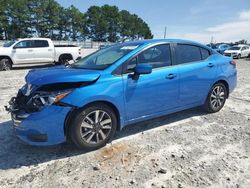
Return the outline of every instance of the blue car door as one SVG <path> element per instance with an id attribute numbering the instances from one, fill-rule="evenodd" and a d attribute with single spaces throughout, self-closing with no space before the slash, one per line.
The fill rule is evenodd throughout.
<path id="1" fill-rule="evenodd" d="M 211 86 L 214 82 L 217 74 L 217 69 L 216 65 L 213 61 L 213 57 L 210 55 L 210 51 L 202 47 L 197 46 L 188 44 L 176 44 L 175 47 L 176 59 L 175 64 L 178 65 L 179 69 L 180 93 L 179 92 L 180 104 L 183 106 L 195 104 L 202 104 L 207 96 Z"/>
<path id="2" fill-rule="evenodd" d="M 143 118 L 149 116 L 153 116 L 165 111 L 173 109 L 178 107 L 178 94 L 179 90 L 178 73 L 177 68 L 171 66 L 172 59 L 171 56 L 170 44 L 162 44 L 150 48 L 145 50 L 134 57 L 126 64 L 126 73 L 129 73 L 123 75 L 124 93 L 125 93 L 124 98 L 127 116 L 127 120 L 132 121 Z M 141 63 L 146 63 L 151 64 L 153 68 L 152 73 L 148 74 L 140 75 L 137 81 L 131 78 L 132 71 L 135 66 Z"/>

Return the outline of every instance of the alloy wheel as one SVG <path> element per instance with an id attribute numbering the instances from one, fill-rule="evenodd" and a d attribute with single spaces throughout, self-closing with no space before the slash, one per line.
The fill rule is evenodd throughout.
<path id="1" fill-rule="evenodd" d="M 81 132 L 81 136 L 84 141 L 89 144 L 97 144 L 103 141 L 107 138 L 111 131 L 112 127 L 112 120 L 109 114 L 106 112 L 102 110 L 95 110 L 86 115 L 81 124 L 80 130 Z"/>
<path id="2" fill-rule="evenodd" d="M 218 85 L 215 87 L 214 88 L 211 94 L 210 101 L 211 107 L 215 110 L 216 110 L 222 107 L 224 104 L 226 98 L 225 93 L 225 91 L 223 87 L 219 85 Z"/>

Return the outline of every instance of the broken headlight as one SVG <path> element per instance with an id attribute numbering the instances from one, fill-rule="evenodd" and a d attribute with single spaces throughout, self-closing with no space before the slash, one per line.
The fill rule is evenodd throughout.
<path id="1" fill-rule="evenodd" d="M 33 97 L 28 101 L 28 105 L 32 105 L 34 109 L 39 110 L 41 110 L 43 107 L 54 104 L 58 102 L 69 94 L 72 90 L 64 90 L 66 91 L 50 92 L 43 92 L 43 91 L 35 93 Z"/>

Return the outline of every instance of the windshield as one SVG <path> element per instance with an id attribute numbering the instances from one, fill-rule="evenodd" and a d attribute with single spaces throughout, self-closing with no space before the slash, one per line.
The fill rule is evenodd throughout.
<path id="1" fill-rule="evenodd" d="M 236 47 L 232 47 L 228 50 L 240 50 L 240 47 L 234 46 Z"/>
<path id="2" fill-rule="evenodd" d="M 73 68 L 90 69 L 99 70 L 103 70 L 117 61 L 141 45 L 141 43 L 123 43 L 121 44 L 113 45 L 113 46 L 102 49 L 81 59 L 75 63 L 71 64 L 72 69 Z"/>
<path id="3" fill-rule="evenodd" d="M 5 43 L 4 42 L 3 47 L 9 47 L 13 45 L 16 41 L 10 41 Z"/>

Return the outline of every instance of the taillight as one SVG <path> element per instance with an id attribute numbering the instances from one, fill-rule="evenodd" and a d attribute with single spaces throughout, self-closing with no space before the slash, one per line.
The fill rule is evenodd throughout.
<path id="1" fill-rule="evenodd" d="M 235 66 L 236 66 L 236 62 L 232 60 L 231 62 L 230 60 L 230 64 L 234 65 Z"/>

